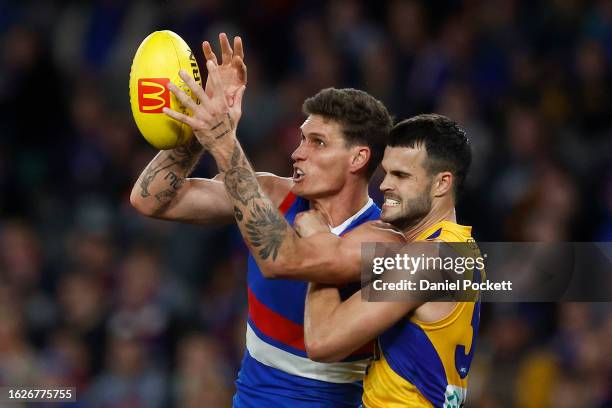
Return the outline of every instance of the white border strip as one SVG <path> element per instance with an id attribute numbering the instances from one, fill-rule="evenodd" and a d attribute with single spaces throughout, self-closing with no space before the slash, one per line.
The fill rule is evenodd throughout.
<path id="1" fill-rule="evenodd" d="M 267 343 L 258 337 L 247 322 L 246 341 L 246 347 L 250 355 L 261 363 L 293 375 L 323 381 L 334 383 L 350 383 L 363 380 L 366 368 L 370 360 L 368 359 L 351 362 L 324 363 L 316 362 L 304 357 L 298 356 Z"/>

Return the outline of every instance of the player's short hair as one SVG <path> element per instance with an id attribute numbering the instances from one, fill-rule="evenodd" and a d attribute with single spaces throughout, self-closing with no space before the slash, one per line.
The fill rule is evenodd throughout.
<path id="1" fill-rule="evenodd" d="M 407 147 L 414 148 L 418 146 L 425 146 L 428 158 L 428 170 L 431 175 L 444 171 L 450 171 L 455 177 L 454 193 L 461 191 L 472 160 L 471 145 L 465 131 L 459 127 L 457 123 L 442 115 L 436 114 L 421 114 L 399 122 L 393 127 L 390 133 L 388 145 L 392 147 Z"/>
<path id="2" fill-rule="evenodd" d="M 319 115 L 337 121 L 341 125 L 347 146 L 364 145 L 370 147 L 371 155 L 366 170 L 366 175 L 368 179 L 374 172 L 382 159 L 388 136 L 392 126 L 392 118 L 384 104 L 364 91 L 350 88 L 339 89 L 333 88 L 326 88 L 304 101 L 302 109 L 305 115 Z"/>

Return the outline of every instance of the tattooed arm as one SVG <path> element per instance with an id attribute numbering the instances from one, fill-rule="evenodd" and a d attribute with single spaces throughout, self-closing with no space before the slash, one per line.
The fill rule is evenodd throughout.
<path id="1" fill-rule="evenodd" d="M 233 221 L 233 207 L 223 184 L 223 174 L 211 179 L 187 178 L 196 165 L 204 150 L 195 137 L 189 145 L 166 151 L 159 152 L 143 171 L 133 188 L 130 198 L 132 205 L 142 214 L 152 217 L 201 224 L 225 224 Z M 235 37 L 233 50 L 225 33 L 220 33 L 219 38 L 222 59 L 219 69 L 225 95 L 233 96 L 238 89 L 247 82 L 247 70 L 243 61 L 244 53 L 241 37 Z M 266 173 L 258 173 L 257 177 L 265 191 L 275 203 L 279 204 L 291 188 L 291 180 Z M 206 40 L 202 46 L 206 59 L 218 62 L 210 44 Z M 208 80 L 206 86 L 207 93 L 212 93 Z"/>
<path id="2" fill-rule="evenodd" d="M 317 232 L 307 236 L 299 236 L 287 222 L 275 204 L 268 198 L 257 179 L 253 170 L 237 140 L 231 136 L 223 136 L 229 139 L 220 143 L 210 149 L 220 170 L 225 173 L 225 186 L 234 205 L 234 214 L 242 235 L 256 260 L 264 276 L 271 278 L 293 279 L 332 284 L 341 284 L 359 280 L 361 263 L 361 242 L 402 242 L 404 236 L 380 222 L 368 223 L 360 226 L 340 238 L 330 232 Z M 224 120 L 225 128 L 230 130 L 232 125 L 229 120 Z"/>
<path id="3" fill-rule="evenodd" d="M 172 150 L 160 151 L 144 170 L 137 181 L 132 190 L 130 198 L 131 204 L 142 214 L 151 217 L 204 225 L 211 224 L 228 224 L 234 221 L 233 205 L 226 191 L 223 180 L 223 173 L 212 179 L 196 178 L 188 178 L 204 150 L 195 137 L 189 145 Z M 278 206 L 288 192 L 291 186 L 291 180 L 268 173 L 257 173 L 257 178 L 266 192 Z"/>
<path id="4" fill-rule="evenodd" d="M 307 237 L 301 237 L 291 228 L 259 182 L 236 137 L 236 126 L 241 114 L 241 104 L 244 87 L 237 92 L 233 106 L 229 106 L 223 93 L 216 65 L 209 60 L 207 66 L 212 84 L 212 97 L 201 94 L 206 103 L 197 106 L 177 87 L 170 85 L 170 89 L 183 104 L 187 105 L 194 113 L 191 117 L 168 109 L 164 110 L 166 114 L 192 127 L 197 138 L 211 153 L 225 178 L 225 186 L 233 206 L 233 213 L 244 238 L 265 277 L 307 280 L 325 283 L 343 283 L 359 280 L 361 241 L 396 241 L 401 239 L 401 235 L 373 224 L 368 224 L 357 228 L 343 238 L 339 238 L 330 233 L 316 233 Z M 184 80 L 193 92 L 199 92 L 196 83 L 184 75 Z"/>

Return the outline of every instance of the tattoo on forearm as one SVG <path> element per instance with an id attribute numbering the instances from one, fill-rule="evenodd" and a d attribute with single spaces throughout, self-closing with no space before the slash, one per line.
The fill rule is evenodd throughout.
<path id="1" fill-rule="evenodd" d="M 247 238 L 254 247 L 260 248 L 259 253 L 260 257 L 264 260 L 272 256 L 272 260 L 276 260 L 278 251 L 284 240 L 287 230 L 287 224 L 281 217 L 276 209 L 269 205 L 261 206 L 257 204 L 250 211 L 251 218 L 246 222 Z"/>
<path id="2" fill-rule="evenodd" d="M 232 153 L 232 156 L 230 161 L 231 167 L 244 166 L 245 168 L 248 164 L 248 163 L 244 154 L 237 141 L 234 144 L 234 149 Z"/>
<path id="3" fill-rule="evenodd" d="M 178 167 L 179 172 L 170 171 L 164 176 L 164 180 L 168 180 L 171 190 L 165 190 L 155 194 L 156 200 L 163 205 L 169 203 L 176 194 L 171 197 L 168 192 L 174 190 L 175 193 L 181 186 L 187 173 L 193 168 L 203 147 L 194 139 L 188 144 L 177 148 L 170 152 L 161 153 L 166 156 L 160 160 L 156 160 L 147 167 L 141 176 L 140 187 L 140 193 L 143 198 L 151 196 L 150 189 L 151 184 L 160 173 L 170 168 Z"/>
<path id="4" fill-rule="evenodd" d="M 255 248 L 258 248 L 257 254 L 264 260 L 270 258 L 276 260 L 280 248 L 288 232 L 288 224 L 266 195 L 262 193 L 254 172 L 250 166 L 238 142 L 236 141 L 231 155 L 230 162 L 219 169 L 225 172 L 225 186 L 231 197 L 241 203 L 245 208 L 238 208 L 238 204 L 234 206 L 234 216 L 243 232 L 243 236 L 255 254 Z"/>
<path id="5" fill-rule="evenodd" d="M 176 165 L 177 163 L 175 157 L 170 153 L 162 162 L 157 165 L 150 165 L 146 168 L 144 172 L 140 183 L 141 191 L 141 195 L 143 198 L 151 195 L 149 191 L 149 187 L 158 174 L 164 170 Z"/>
<path id="6" fill-rule="evenodd" d="M 236 167 L 234 168 L 228 169 L 225 175 L 225 182 L 227 190 L 231 196 L 239 201 L 246 206 L 248 202 L 256 198 L 260 198 L 261 196 L 258 190 L 257 180 L 251 171 L 243 167 Z"/>
<path id="7" fill-rule="evenodd" d="M 170 179 L 169 185 L 175 190 L 178 190 L 181 186 L 184 180 L 184 178 L 180 177 L 174 173 L 175 172 L 169 171 L 164 178 L 164 180 L 166 180 Z"/>
<path id="8" fill-rule="evenodd" d="M 243 216 L 244 217 L 242 212 L 238 207 L 234 206 L 234 215 L 237 220 L 237 221 L 241 222 L 243 220 Z"/>
<path id="9" fill-rule="evenodd" d="M 248 164 L 244 158 L 240 147 L 236 141 L 231 159 L 231 167 L 225 171 L 225 183 L 227 191 L 231 196 L 239 201 L 246 206 L 248 202 L 256 198 L 261 198 L 257 181 L 255 175 L 247 166 Z"/>

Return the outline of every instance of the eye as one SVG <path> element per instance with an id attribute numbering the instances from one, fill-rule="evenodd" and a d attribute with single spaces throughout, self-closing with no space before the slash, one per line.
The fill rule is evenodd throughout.
<path id="1" fill-rule="evenodd" d="M 403 172 L 399 171 L 392 171 L 391 174 L 396 177 L 400 179 L 405 179 L 410 177 L 411 175 L 408 173 Z"/>
<path id="2" fill-rule="evenodd" d="M 322 139 L 316 138 L 315 137 L 314 142 L 317 147 L 323 147 L 325 146 L 325 142 Z"/>

